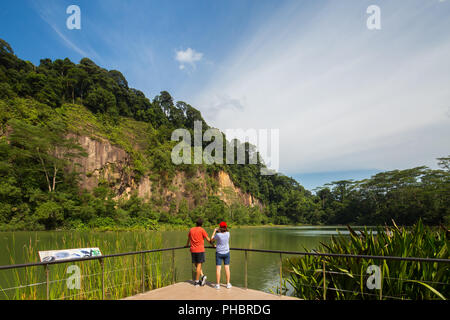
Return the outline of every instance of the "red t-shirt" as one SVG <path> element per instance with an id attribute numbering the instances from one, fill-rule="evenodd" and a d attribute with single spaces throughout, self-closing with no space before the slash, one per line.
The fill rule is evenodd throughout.
<path id="1" fill-rule="evenodd" d="M 191 244 L 190 251 L 194 253 L 203 252 L 205 251 L 204 244 L 204 239 L 208 236 L 205 230 L 201 227 L 195 227 L 190 229 L 188 236 Z"/>

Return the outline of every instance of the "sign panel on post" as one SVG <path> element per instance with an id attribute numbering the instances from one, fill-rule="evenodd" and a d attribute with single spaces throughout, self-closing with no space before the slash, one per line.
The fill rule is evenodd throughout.
<path id="1" fill-rule="evenodd" d="M 39 251 L 40 261 L 43 262 L 50 262 L 55 261 L 75 259 L 82 258 L 97 256 L 102 256 L 101 252 L 99 248 L 82 248 L 80 249 L 69 249 L 61 250 L 43 251 Z"/>

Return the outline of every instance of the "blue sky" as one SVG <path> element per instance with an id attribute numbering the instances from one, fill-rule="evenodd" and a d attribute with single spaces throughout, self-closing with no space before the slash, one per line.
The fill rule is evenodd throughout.
<path id="1" fill-rule="evenodd" d="M 117 69 L 125 74 L 131 85 L 143 91 L 152 98 L 162 90 L 170 91 L 176 98 L 181 100 L 205 83 L 212 72 L 217 68 L 217 64 L 229 54 L 237 43 L 245 40 L 242 34 L 258 27 L 258 21 L 270 16 L 270 12 L 278 6 L 276 1 L 180 1 L 176 0 L 168 1 L 114 0 L 102 1 L 44 0 L 40 1 L 21 0 L 12 2 L 3 1 L 0 5 L 1 31 L 0 35 L 12 45 L 17 55 L 36 64 L 44 57 L 55 58 L 67 57 L 77 62 L 86 55 L 104 68 Z M 179 65 L 175 60 L 176 51 L 183 51 L 189 48 L 204 54 L 202 62 L 180 72 Z M 80 6 L 82 17 L 82 30 L 67 30 L 66 25 L 67 18 L 66 9 L 71 3 Z"/>
<path id="2" fill-rule="evenodd" d="M 280 129 L 280 171 L 295 178 L 310 189 L 329 181 L 344 179 L 361 179 L 383 170 L 401 169 L 422 165 L 436 167 L 435 158 L 450 154 L 450 26 L 450 0 L 372 1 L 359 0 L 339 1 L 263 0 L 191 1 L 92 0 L 88 1 L 42 0 L 18 0 L 0 2 L 0 37 L 10 43 L 19 57 L 37 64 L 41 58 L 69 58 L 76 62 L 86 55 L 104 68 L 121 70 L 131 86 L 141 90 L 151 99 L 161 90 L 167 90 L 178 100 L 186 101 L 201 110 L 208 123 L 223 130 L 235 128 Z M 66 25 L 66 7 L 76 3 L 81 9 L 81 30 L 67 30 Z M 381 8 L 381 30 L 369 30 L 366 25 L 367 7 L 375 3 Z"/>

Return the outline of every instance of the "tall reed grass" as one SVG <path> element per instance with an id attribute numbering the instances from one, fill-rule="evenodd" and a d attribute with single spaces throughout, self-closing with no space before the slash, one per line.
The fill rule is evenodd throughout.
<path id="1" fill-rule="evenodd" d="M 139 293 L 143 290 L 150 290 L 162 287 L 171 283 L 173 272 L 169 252 L 156 252 L 103 259 L 104 263 L 104 277 L 105 299 L 119 299 Z M 162 241 L 160 235 L 149 235 L 145 233 L 133 233 L 132 237 L 124 237 L 118 232 L 109 240 L 104 238 L 100 239 L 93 234 L 84 235 L 74 232 L 57 237 L 42 247 L 39 243 L 39 236 L 30 237 L 28 244 L 23 247 L 23 253 L 26 262 L 39 262 L 38 250 L 54 250 L 74 248 L 99 247 L 104 255 L 161 248 Z M 49 298 L 53 300 L 59 299 L 82 300 L 102 299 L 103 295 L 101 263 L 97 260 L 48 265 L 49 275 Z M 42 300 L 47 298 L 45 266 L 37 266 L 17 269 L 0 271 L 0 299 L 25 300 Z M 78 266 L 81 272 L 80 283 L 80 288 L 70 289 L 75 283 L 69 268 L 70 264 Z M 14 241 L 12 247 L 7 249 L 11 258 L 10 264 L 15 264 L 15 246 Z M 144 262 L 144 288 L 142 288 L 142 262 Z"/>
<path id="2" fill-rule="evenodd" d="M 415 300 L 430 299 L 445 299 L 450 297 L 450 286 L 449 282 L 450 272 L 449 263 L 438 263 L 346 258 L 304 256 L 291 258 L 286 261 L 285 266 L 290 274 L 288 282 L 294 289 L 293 295 L 305 299 L 392 299 L 410 299 Z M 316 252 L 346 254 L 409 257 L 434 258 L 449 259 L 449 231 L 445 228 L 433 229 L 426 227 L 420 221 L 411 228 L 401 228 L 394 223 L 392 227 L 378 228 L 376 234 L 372 231 L 365 230 L 357 233 L 349 226 L 350 238 L 341 235 L 333 237 L 331 243 L 321 245 Z M 380 267 L 381 273 L 381 286 L 380 290 L 368 288 L 367 283 L 369 275 L 366 269 L 371 265 L 376 265 Z M 325 280 L 326 296 L 324 297 L 324 282 Z M 324 263 L 326 273 L 323 275 Z"/>

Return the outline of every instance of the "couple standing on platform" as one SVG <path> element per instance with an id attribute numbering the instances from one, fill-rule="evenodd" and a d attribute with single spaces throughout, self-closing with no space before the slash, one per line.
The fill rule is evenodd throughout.
<path id="1" fill-rule="evenodd" d="M 199 218 L 196 222 L 196 227 L 190 229 L 188 236 L 187 247 L 189 244 L 192 258 L 192 262 L 194 265 L 196 274 L 195 277 L 195 286 L 205 286 L 207 276 L 203 274 L 202 265 L 205 261 L 205 256 L 204 239 L 205 239 L 212 244 L 215 240 L 217 242 L 216 249 L 216 278 L 217 282 L 215 286 L 216 289 L 220 289 L 220 278 L 222 261 L 223 261 L 226 274 L 227 287 L 229 290 L 232 286 L 230 282 L 230 270 L 229 266 L 230 262 L 230 251 L 229 244 L 230 234 L 227 228 L 226 222 L 221 222 L 218 229 L 216 227 L 210 239 L 208 235 L 202 227 L 203 221 Z"/>

